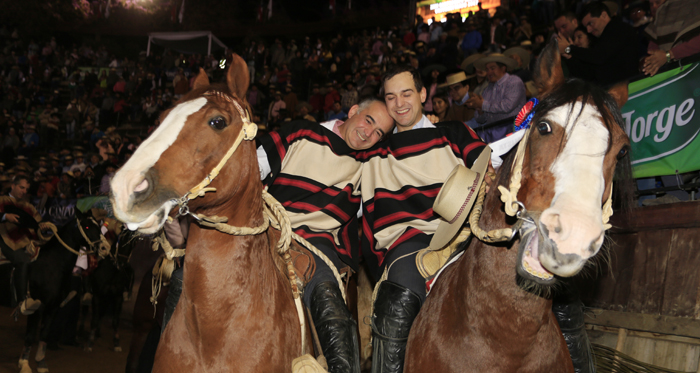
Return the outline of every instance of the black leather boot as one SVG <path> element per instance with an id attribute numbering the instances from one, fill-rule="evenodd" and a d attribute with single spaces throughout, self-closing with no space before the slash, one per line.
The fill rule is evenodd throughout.
<path id="1" fill-rule="evenodd" d="M 317 284 L 311 293 L 310 310 L 320 343 L 327 362 L 330 373 L 360 373 L 359 350 L 359 343 L 357 333 L 357 325 L 343 300 L 338 284 L 334 281 L 327 281 Z"/>
<path id="2" fill-rule="evenodd" d="M 374 315 L 372 320 L 373 340 L 372 373 L 402 373 L 407 342 L 411 326 L 421 307 L 421 299 L 415 292 L 395 283 L 384 281 L 379 286 L 374 307 Z"/>
<path id="3" fill-rule="evenodd" d="M 584 306 L 578 296 L 572 293 L 568 293 L 554 298 L 552 310 L 559 325 L 565 340 L 573 362 L 574 370 L 577 373 L 595 373 L 595 366 L 592 354 L 591 345 L 585 329 L 584 312 Z"/>

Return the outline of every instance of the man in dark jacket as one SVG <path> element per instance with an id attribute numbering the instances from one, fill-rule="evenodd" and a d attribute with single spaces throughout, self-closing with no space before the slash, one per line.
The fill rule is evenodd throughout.
<path id="1" fill-rule="evenodd" d="M 567 59 L 567 64 L 572 64 L 590 72 L 594 78 L 594 82 L 602 86 L 609 86 L 613 84 L 630 78 L 638 73 L 638 63 L 639 59 L 637 35 L 634 28 L 624 23 L 617 17 L 612 18 L 606 5 L 601 2 L 593 2 L 584 7 L 582 24 L 597 40 L 593 47 L 587 49 L 574 46 L 569 38 L 560 33 L 558 37 L 560 53 Z M 572 73 L 578 69 L 571 69 Z"/>

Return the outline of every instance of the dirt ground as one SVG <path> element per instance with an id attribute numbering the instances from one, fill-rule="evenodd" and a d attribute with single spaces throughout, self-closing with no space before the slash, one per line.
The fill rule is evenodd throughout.
<path id="1" fill-rule="evenodd" d="M 61 350 L 57 351 L 47 350 L 46 359 L 51 373 L 83 373 L 87 372 L 106 373 L 121 373 L 125 371 L 127 357 L 132 334 L 132 325 L 131 316 L 134 304 L 135 294 L 138 289 L 134 289 L 134 295 L 130 301 L 124 303 L 120 325 L 120 337 L 122 352 L 112 352 L 112 335 L 111 321 L 110 317 L 105 317 L 102 324 L 102 337 L 97 340 L 92 352 L 85 352 L 82 348 L 76 347 L 60 346 Z M 18 322 L 14 322 L 11 316 L 12 309 L 5 307 L 0 307 L 0 373 L 18 372 L 18 360 L 23 349 L 26 324 L 26 316 L 20 316 Z M 36 343 L 33 348 L 29 366 L 36 372 L 36 363 L 34 359 L 37 348 Z M 79 343 L 85 343 L 87 335 L 78 337 Z M 85 323 L 88 328 L 89 323 Z"/>

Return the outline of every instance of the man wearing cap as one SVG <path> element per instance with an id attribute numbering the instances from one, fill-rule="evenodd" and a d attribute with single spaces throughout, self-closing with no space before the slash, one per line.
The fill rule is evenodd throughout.
<path id="1" fill-rule="evenodd" d="M 386 270 L 387 280 L 379 283 L 372 318 L 374 351 L 372 372 L 402 372 L 407 338 L 411 326 L 426 296 L 425 279 L 416 267 L 416 254 L 429 245 L 441 220 L 433 211 L 433 202 L 447 176 L 458 165 L 471 167 L 486 147 L 472 130 L 460 122 L 443 122 L 436 128 L 422 112 L 427 92 L 416 69 L 398 65 L 383 76 L 383 92 L 389 114 L 398 124 L 393 135 L 377 147 L 368 150 L 359 155 L 366 160 L 362 171 L 363 230 L 362 241 L 363 256 L 373 276 L 377 278 Z"/>
<path id="2" fill-rule="evenodd" d="M 521 79 L 516 76 L 508 74 L 508 70 L 514 69 L 516 65 L 514 60 L 498 53 L 494 53 L 476 61 L 475 66 L 486 71 L 489 83 L 482 96 L 476 95 L 467 99 L 466 106 L 476 110 L 474 118 L 466 123 L 471 127 L 488 143 L 496 141 L 506 136 L 512 129 L 512 121 L 496 124 L 500 121 L 516 116 L 519 111 L 526 102 L 526 91 L 525 86 Z"/>
<path id="3" fill-rule="evenodd" d="M 20 303 L 20 312 L 25 315 L 30 315 L 40 307 L 41 302 L 28 296 L 27 287 L 29 266 L 33 252 L 33 246 L 30 239 L 36 238 L 37 223 L 41 221 L 41 216 L 31 203 L 27 203 L 24 199 L 30 186 L 29 176 L 16 176 L 12 184 L 8 195 L 0 197 L 0 212 L 2 216 L 0 224 L 0 248 L 3 255 L 15 268 L 13 276 L 17 302 Z M 33 221 L 25 221 L 25 215 L 29 220 L 34 219 Z"/>
<path id="4" fill-rule="evenodd" d="M 439 88 L 447 88 L 449 94 L 452 100 L 452 104 L 447 113 L 445 119 L 447 121 L 455 121 L 466 122 L 470 120 L 474 117 L 474 109 L 464 106 L 469 98 L 469 79 L 474 76 L 467 76 L 462 70 L 456 73 L 448 75 L 445 83 L 439 85 Z"/>

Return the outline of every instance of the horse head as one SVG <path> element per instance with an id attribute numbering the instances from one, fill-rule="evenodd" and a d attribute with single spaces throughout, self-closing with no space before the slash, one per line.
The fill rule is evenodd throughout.
<path id="1" fill-rule="evenodd" d="M 578 273 L 589 259 L 598 253 L 604 241 L 607 219 L 612 212 L 609 202 L 612 198 L 612 179 L 618 161 L 628 154 L 629 140 L 623 129 L 620 108 L 627 99 L 627 85 L 621 85 L 607 92 L 584 81 L 574 79 L 564 81 L 557 44 L 555 39 L 542 51 L 535 74 L 535 81 L 540 91 L 539 100 L 527 137 L 523 139 L 522 166 L 522 185 L 516 197 L 527 209 L 521 216 L 520 241 L 517 270 L 522 277 L 545 286 L 556 282 L 555 276 L 569 277 Z"/>
<path id="2" fill-rule="evenodd" d="M 75 211 L 75 215 L 77 230 L 80 236 L 75 238 L 80 242 L 79 246 L 86 246 L 90 251 L 101 252 L 106 249 L 108 253 L 110 247 L 105 247 L 106 243 L 102 236 L 101 225 L 90 210 L 84 213 L 76 208 Z M 74 247 L 77 251 L 80 247 Z"/>
<path id="3" fill-rule="evenodd" d="M 255 135 L 255 125 L 249 122 L 244 96 L 249 84 L 249 73 L 245 63 L 238 55 L 234 55 L 226 77 L 226 84 L 211 84 L 205 72 L 201 68 L 191 92 L 181 98 L 175 106 L 161 115 L 161 124 L 139 147 L 127 163 L 116 173 L 111 182 L 111 200 L 116 218 L 126 223 L 130 230 L 148 234 L 155 233 L 162 227 L 173 208 L 179 205 L 184 212 L 196 209 L 218 209 L 228 206 L 247 189 L 260 187 L 254 143 L 240 139 L 251 140 Z M 212 196 L 208 196 L 205 203 L 195 197 L 204 195 L 210 182 L 212 187 L 225 186 Z"/>

